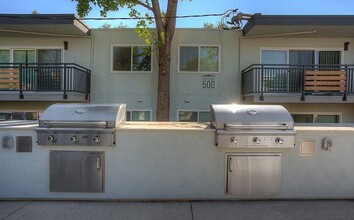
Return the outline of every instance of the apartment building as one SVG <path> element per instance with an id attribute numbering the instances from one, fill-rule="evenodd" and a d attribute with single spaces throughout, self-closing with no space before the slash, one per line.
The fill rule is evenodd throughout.
<path id="1" fill-rule="evenodd" d="M 284 105 L 292 114 L 296 123 L 347 123 L 354 122 L 353 65 L 354 61 L 354 16 L 275 16 L 255 14 L 241 30 L 177 29 L 172 43 L 171 60 L 171 96 L 170 121 L 209 121 L 209 105 L 221 103 L 277 104 Z M 134 29 L 89 29 L 72 15 L 41 15 L 42 19 L 37 19 L 30 15 L 1 15 L 0 20 L 0 70 L 2 75 L 15 74 L 14 69 L 19 69 L 18 82 L 7 82 L 15 78 L 7 79 L 0 90 L 0 114 L 9 116 L 9 112 L 39 112 L 54 102 L 126 103 L 128 111 L 127 120 L 138 121 L 154 121 L 156 112 L 157 74 L 157 64 L 155 47 L 145 44 L 143 39 L 138 38 Z M 69 19 L 43 19 L 55 16 Z"/>

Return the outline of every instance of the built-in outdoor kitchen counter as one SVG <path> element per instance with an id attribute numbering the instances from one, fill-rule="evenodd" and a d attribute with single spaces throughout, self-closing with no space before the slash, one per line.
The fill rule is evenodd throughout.
<path id="1" fill-rule="evenodd" d="M 285 198 L 289 199 L 308 198 L 354 198 L 354 159 L 354 125 L 347 125 L 343 127 L 316 127 L 304 126 L 296 127 L 295 148 L 219 148 L 215 146 L 215 130 L 208 124 L 169 122 L 170 123 L 147 122 L 128 122 L 116 128 L 116 142 L 114 146 L 49 146 L 37 144 L 36 123 L 23 121 L 16 123 L 4 122 L 0 123 L 0 137 L 2 144 L 0 151 L 0 199 L 9 199 L 129 199 L 135 200 L 144 199 L 242 199 L 263 198 L 270 199 Z M 260 154 L 281 155 L 280 184 L 280 190 L 277 194 L 261 195 L 230 195 L 227 188 L 229 171 L 228 157 Z M 103 192 L 51 192 L 50 174 L 51 160 L 51 152 L 78 152 L 103 152 L 104 157 L 97 161 L 99 170 L 103 168 Z M 250 182 L 252 178 L 260 178 L 260 184 L 270 184 L 266 181 L 262 181 L 262 174 L 248 175 Z M 244 164 L 244 161 L 235 160 L 236 163 Z M 243 170 L 231 170 L 240 174 Z M 252 165 L 252 158 L 248 160 Z"/>

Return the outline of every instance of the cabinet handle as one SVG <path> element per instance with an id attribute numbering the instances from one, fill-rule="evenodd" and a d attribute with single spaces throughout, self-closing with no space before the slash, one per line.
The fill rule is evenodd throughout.
<path id="1" fill-rule="evenodd" d="M 232 165 L 231 167 L 232 163 L 232 157 L 229 157 L 229 172 L 232 172 Z"/>
<path id="2" fill-rule="evenodd" d="M 96 159 L 96 167 L 98 171 L 100 170 L 102 165 L 102 161 L 101 156 L 98 156 Z"/>

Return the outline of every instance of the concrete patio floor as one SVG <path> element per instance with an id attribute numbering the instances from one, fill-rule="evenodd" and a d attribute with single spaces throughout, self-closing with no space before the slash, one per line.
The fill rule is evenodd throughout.
<path id="1" fill-rule="evenodd" d="M 157 202 L 98 202 L 76 201 L 0 201 L 0 219 L 12 220 L 17 219 L 34 220 L 79 219 L 102 219 L 106 220 L 113 219 L 120 219 L 183 220 L 226 220 L 230 219 L 234 220 L 239 219 L 293 219 L 354 219 L 354 200 L 303 200 L 301 201 L 213 201 Z"/>

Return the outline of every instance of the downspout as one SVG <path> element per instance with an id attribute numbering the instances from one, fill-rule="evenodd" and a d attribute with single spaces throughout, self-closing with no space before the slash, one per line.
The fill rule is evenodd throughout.
<path id="1" fill-rule="evenodd" d="M 94 38 L 91 34 L 91 30 L 90 33 L 89 37 L 91 41 L 91 47 L 90 64 L 90 88 L 89 103 L 91 103 L 92 89 L 92 83 L 93 85 L 92 81 L 93 77 L 92 77 L 94 62 Z"/>
<path id="2" fill-rule="evenodd" d="M 238 63 L 239 69 L 238 67 L 239 77 L 240 75 L 239 82 L 239 87 L 241 90 L 239 96 L 239 101 L 240 99 L 242 103 L 242 79 L 241 64 L 242 63 L 241 60 L 241 42 L 242 36 L 240 37 L 239 38 L 239 44 L 238 57 L 239 55 Z M 241 34 L 243 35 L 243 33 Z"/>

